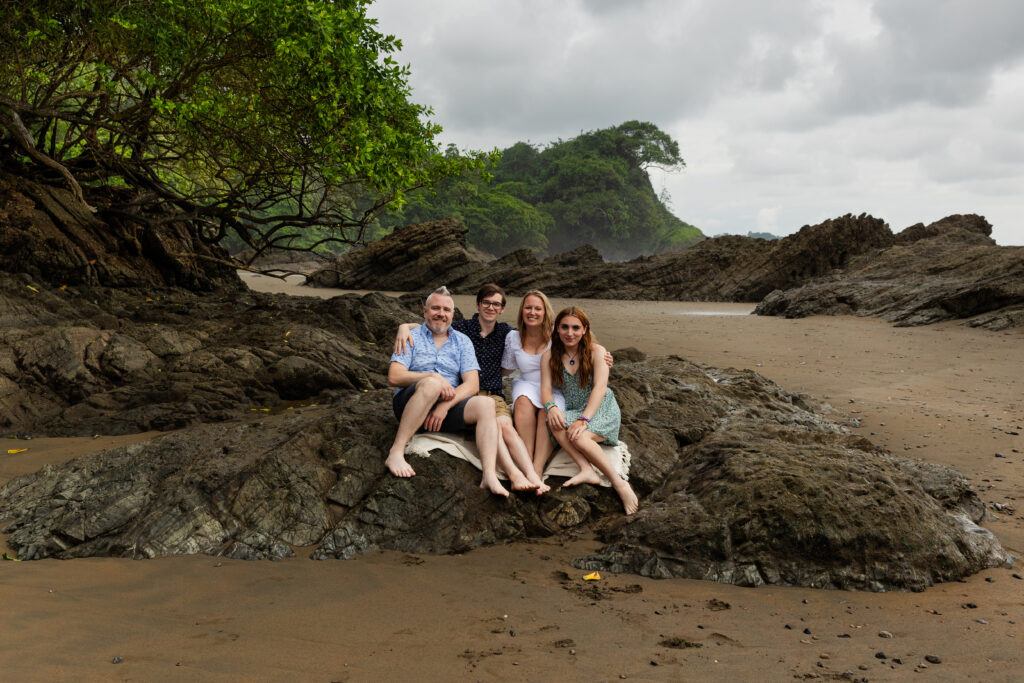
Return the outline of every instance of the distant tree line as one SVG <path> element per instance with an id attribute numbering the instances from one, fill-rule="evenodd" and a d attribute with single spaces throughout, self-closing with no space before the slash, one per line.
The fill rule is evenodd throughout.
<path id="1" fill-rule="evenodd" d="M 699 229 L 675 217 L 666 206 L 667 196 L 657 196 L 647 173 L 651 166 L 673 171 L 685 167 L 676 142 L 650 122 L 630 121 L 615 127 L 588 132 L 568 140 L 560 140 L 542 148 L 522 141 L 500 152 L 500 159 L 489 167 L 491 179 L 472 172 L 442 180 L 433 187 L 408 194 L 405 205 L 381 217 L 381 228 L 388 230 L 401 225 L 454 216 L 466 223 L 470 245 L 499 256 L 521 248 L 557 254 L 590 243 L 608 259 L 617 260 L 687 246 L 705 237 Z M 460 152 L 450 145 L 445 155 L 456 158 Z"/>

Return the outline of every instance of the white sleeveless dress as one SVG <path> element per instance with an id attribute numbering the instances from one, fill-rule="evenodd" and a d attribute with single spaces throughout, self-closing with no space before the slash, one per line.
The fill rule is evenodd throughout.
<path id="1" fill-rule="evenodd" d="M 550 340 L 542 353 L 530 354 L 523 350 L 519 331 L 514 329 L 506 335 L 502 364 L 502 369 L 513 370 L 519 370 L 520 374 L 514 379 L 512 389 L 512 399 L 513 411 L 518 396 L 526 396 L 536 408 L 543 408 L 541 397 L 541 361 L 544 351 L 550 349 Z M 560 388 L 554 387 L 553 392 L 553 400 L 564 414 L 565 408 L 565 400 Z"/>

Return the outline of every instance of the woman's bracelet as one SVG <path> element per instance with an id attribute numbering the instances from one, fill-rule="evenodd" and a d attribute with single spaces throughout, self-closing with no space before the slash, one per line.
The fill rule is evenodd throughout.
<path id="1" fill-rule="evenodd" d="M 551 408 L 556 406 L 556 402 L 550 401 L 544 404 L 544 408 L 546 413 L 550 411 Z"/>
<path id="2" fill-rule="evenodd" d="M 583 415 L 581 415 L 575 419 L 580 420 L 582 420 L 586 422 L 589 426 L 590 420 L 590 419 Z"/>

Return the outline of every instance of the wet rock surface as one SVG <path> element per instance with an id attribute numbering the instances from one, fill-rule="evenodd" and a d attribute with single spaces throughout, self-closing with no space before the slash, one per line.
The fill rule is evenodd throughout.
<path id="1" fill-rule="evenodd" d="M 465 552 L 475 547 L 594 526 L 608 546 L 577 565 L 654 576 L 681 576 L 748 585 L 770 583 L 869 589 L 920 588 L 1004 562 L 1004 554 L 996 539 L 967 520 L 984 508 L 954 471 L 930 465 L 925 476 L 807 407 L 808 398 L 790 394 L 754 372 L 706 368 L 675 357 L 641 358 L 615 363 L 611 380 L 623 409 L 622 435 L 634 453 L 630 481 L 642 499 L 640 513 L 626 519 L 612 490 L 585 486 L 540 495 L 515 494 L 507 501 L 478 488 L 479 472 L 464 462 L 436 452 L 429 458 L 411 458 L 418 476 L 401 480 L 384 471 L 383 457 L 394 431 L 389 389 L 343 392 L 330 406 L 300 408 L 217 423 L 200 424 L 130 446 L 85 457 L 11 481 L 0 490 L 0 515 L 9 544 L 24 559 L 105 555 L 136 557 L 199 553 L 254 559 L 288 556 L 298 547 L 315 558 L 347 558 L 379 548 L 421 553 Z"/>
<path id="2" fill-rule="evenodd" d="M 999 247 L 990 239 L 991 227 L 981 216 L 957 214 L 927 226 L 917 224 L 896 235 L 894 245 L 877 253 L 865 254 L 852 258 L 844 268 L 794 288 L 774 291 L 758 304 L 756 313 L 794 318 L 815 315 L 847 314 L 879 317 L 899 325 L 920 325 L 961 318 L 966 325 L 998 330 L 1024 325 L 1024 247 Z"/>

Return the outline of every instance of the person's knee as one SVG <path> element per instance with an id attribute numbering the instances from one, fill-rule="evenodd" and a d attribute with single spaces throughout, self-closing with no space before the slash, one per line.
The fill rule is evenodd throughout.
<path id="1" fill-rule="evenodd" d="M 440 396 L 443 386 L 443 381 L 440 377 L 431 375 L 431 376 L 418 380 L 416 385 L 415 392 L 417 394 L 435 398 Z"/>
<path id="2" fill-rule="evenodd" d="M 494 422 L 496 418 L 494 401 L 489 397 L 476 396 L 468 400 L 464 411 L 465 416 L 475 422 L 487 421 Z"/>

